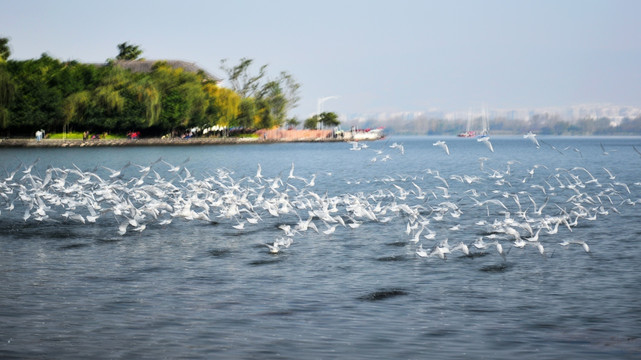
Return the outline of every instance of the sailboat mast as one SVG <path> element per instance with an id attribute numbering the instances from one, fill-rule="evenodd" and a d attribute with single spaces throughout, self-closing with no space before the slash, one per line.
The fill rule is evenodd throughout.
<path id="1" fill-rule="evenodd" d="M 469 110 L 468 111 L 468 116 L 467 121 L 466 132 L 469 133 L 471 129 L 471 121 L 472 123 L 471 114 Z"/>

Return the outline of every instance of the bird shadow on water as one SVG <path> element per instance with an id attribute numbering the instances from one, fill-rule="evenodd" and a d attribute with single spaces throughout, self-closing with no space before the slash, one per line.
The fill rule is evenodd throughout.
<path id="1" fill-rule="evenodd" d="M 501 262 L 503 263 L 487 265 L 480 268 L 481 273 L 482 272 L 491 273 L 503 273 L 510 270 L 512 266 L 511 265 L 510 263 L 506 262 Z"/>
<path id="2" fill-rule="evenodd" d="M 259 266 L 273 264 L 279 263 L 283 261 L 283 257 L 276 255 L 271 255 L 275 258 L 267 259 L 262 259 L 256 260 L 249 262 L 250 267 L 251 266 Z"/>
<path id="3" fill-rule="evenodd" d="M 58 247 L 58 250 L 64 251 L 69 250 L 81 249 L 82 248 L 88 247 L 91 245 L 87 243 L 71 243 L 73 244 L 68 244 Z"/>
<path id="4" fill-rule="evenodd" d="M 407 256 L 403 255 L 390 255 L 392 256 L 388 256 L 380 257 L 376 258 L 376 261 L 383 262 L 400 262 L 409 260 L 409 258 Z"/>
<path id="5" fill-rule="evenodd" d="M 122 237 L 118 238 L 115 237 L 111 238 L 104 238 L 96 239 L 96 243 L 99 244 L 105 245 L 118 243 L 123 241 Z"/>
<path id="6" fill-rule="evenodd" d="M 220 258 L 221 257 L 227 257 L 231 255 L 232 253 L 233 252 L 229 249 L 223 248 L 219 248 L 217 249 L 213 249 L 208 251 L 208 254 L 214 257 Z"/>
<path id="7" fill-rule="evenodd" d="M 404 247 L 408 246 L 408 242 L 406 241 L 398 241 L 394 242 L 386 243 L 385 245 L 392 247 Z"/>
<path id="8" fill-rule="evenodd" d="M 361 301 L 372 302 L 384 300 L 395 297 L 409 295 L 409 292 L 401 288 L 388 288 L 384 289 L 380 289 L 361 296 L 356 299 Z"/>

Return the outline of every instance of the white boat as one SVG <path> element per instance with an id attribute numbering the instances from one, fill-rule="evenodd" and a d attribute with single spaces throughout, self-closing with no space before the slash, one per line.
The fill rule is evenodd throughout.
<path id="1" fill-rule="evenodd" d="M 489 118 L 485 108 L 483 108 L 481 118 L 481 130 L 479 131 L 471 130 L 472 117 L 470 113 L 468 113 L 468 118 L 466 131 L 462 132 L 457 135 L 459 137 L 469 138 L 480 137 L 487 137 L 489 134 Z"/>
<path id="2" fill-rule="evenodd" d="M 359 129 L 353 128 L 349 131 L 335 130 L 335 137 L 339 137 L 343 139 L 351 141 L 370 140 L 377 140 L 385 138 L 384 131 L 383 133 L 384 128 L 380 127 L 375 129 Z"/>
<path id="3" fill-rule="evenodd" d="M 356 130 L 352 132 L 352 139 L 355 140 L 376 140 L 381 139 L 384 137 L 383 128 L 379 128 L 375 129 L 372 129 Z"/>

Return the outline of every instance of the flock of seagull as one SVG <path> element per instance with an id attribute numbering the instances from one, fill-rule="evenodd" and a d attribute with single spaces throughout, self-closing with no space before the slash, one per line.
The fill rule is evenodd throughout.
<path id="1" fill-rule="evenodd" d="M 576 227 L 620 212 L 622 207 L 633 207 L 640 203 L 641 182 L 626 184 L 607 168 L 592 170 L 578 166 L 567 169 L 538 164 L 526 169 L 517 160 L 495 165 L 487 157 L 480 157 L 476 174 L 441 174 L 438 170 L 427 168 L 408 175 L 384 175 L 372 179 L 346 180 L 347 186 L 366 182 L 376 189 L 366 194 L 358 188 L 353 192 L 331 194 L 318 183 L 317 174 L 306 177 L 296 175 L 295 165 L 275 176 L 265 176 L 260 164 L 251 176 L 237 177 L 230 169 L 220 168 L 202 176 L 194 176 L 188 168 L 189 160 L 174 165 L 160 158 L 148 164 L 127 163 L 118 170 L 102 166 L 91 169 L 47 167 L 42 175 L 36 169 L 37 161 L 8 169 L 0 180 L 0 217 L 18 211 L 23 222 L 58 222 L 84 225 L 101 222 L 115 223 L 120 236 L 130 233 L 142 233 L 150 227 L 169 227 L 174 222 L 202 221 L 227 226 L 235 232 L 255 231 L 268 224 L 277 224 L 278 236 L 263 241 L 267 253 L 276 254 L 305 239 L 310 231 L 321 237 L 340 238 L 340 231 L 366 231 L 373 226 L 397 226 L 400 237 L 419 258 L 447 259 L 455 255 L 464 256 L 494 253 L 506 259 L 513 247 L 550 257 L 550 247 L 575 248 L 591 253 L 589 240 L 572 234 Z M 392 160 L 391 150 L 402 156 L 406 153 L 403 144 L 386 142 L 376 149 L 362 142 L 352 142 L 350 150 L 370 150 L 376 153 L 371 162 Z M 433 143 L 449 154 L 449 149 L 444 140 Z M 523 135 L 540 148 L 534 133 Z M 477 139 L 494 152 L 489 138 Z"/>

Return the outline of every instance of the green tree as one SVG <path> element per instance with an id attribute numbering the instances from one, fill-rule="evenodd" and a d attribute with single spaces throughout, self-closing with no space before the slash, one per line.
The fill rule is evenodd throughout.
<path id="1" fill-rule="evenodd" d="M 139 58 L 143 51 L 139 47 L 138 45 L 133 45 L 126 42 L 117 45 L 119 51 L 119 55 L 115 58 L 118 60 L 135 60 Z"/>
<path id="2" fill-rule="evenodd" d="M 218 125 L 234 127 L 239 126 L 249 129 L 275 127 L 283 124 L 298 125 L 297 119 L 287 120 L 287 112 L 297 105 L 300 85 L 287 73 L 282 71 L 276 79 L 265 79 L 267 65 L 261 66 L 257 74 L 251 73 L 252 60 L 242 59 L 240 65 L 228 68 L 234 89 L 227 89 L 207 80 L 204 72 L 195 73 L 160 62 L 154 64 L 150 73 L 132 72 L 111 61 L 105 66 L 82 64 L 75 61 L 62 62 L 43 54 L 39 59 L 20 61 L 0 61 L 0 127 L 14 134 L 24 135 L 33 133 L 34 129 L 42 128 L 50 132 L 62 129 L 98 132 L 103 131 L 122 133 L 133 130 L 141 130 L 146 134 L 164 134 L 172 130 L 182 130 L 190 127 Z M 120 51 L 117 59 L 136 59 L 141 53 L 138 46 L 125 43 L 117 45 Z"/>
<path id="3" fill-rule="evenodd" d="M 338 115 L 336 113 L 332 112 L 324 112 L 320 114 L 319 122 L 326 128 L 329 128 L 337 126 L 341 123 L 338 119 Z"/>
<path id="4" fill-rule="evenodd" d="M 230 89 L 223 88 L 218 86 L 213 83 L 206 83 L 203 87 L 208 97 L 208 106 L 207 111 L 208 121 L 208 125 L 218 125 L 232 127 L 239 126 L 238 118 L 241 99 L 237 93 Z"/>
<path id="5" fill-rule="evenodd" d="M 86 116 L 91 106 L 91 93 L 88 91 L 81 91 L 72 94 L 65 98 L 63 102 L 64 125 L 67 127 L 73 123 L 74 121 L 76 125 L 82 126 Z"/>
<path id="6" fill-rule="evenodd" d="M 284 123 L 286 116 L 287 100 L 278 81 L 270 81 L 263 86 L 257 97 L 258 110 L 260 118 L 260 128 L 271 128 L 275 126 L 280 126 Z"/>
<path id="7" fill-rule="evenodd" d="M 8 45 L 9 39 L 7 38 L 0 38 L 0 63 L 1 63 L 7 60 L 11 54 L 11 53 L 10 49 Z"/>
<path id="8" fill-rule="evenodd" d="M 304 129 L 317 129 L 317 128 L 319 121 L 319 116 L 317 115 L 313 115 L 313 116 L 305 120 L 303 125 Z"/>
<path id="9" fill-rule="evenodd" d="M 153 83 L 149 78 L 144 78 L 133 85 L 134 93 L 137 97 L 139 103 L 142 103 L 145 109 L 145 117 L 147 122 L 147 126 L 153 126 L 158 122 L 161 110 L 161 95 Z"/>
<path id="10" fill-rule="evenodd" d="M 207 119 L 206 115 L 209 104 L 206 93 L 203 89 L 203 79 L 200 75 L 184 71 L 182 68 L 175 69 L 163 62 L 159 62 L 154 65 L 151 77 L 161 96 L 161 110 L 159 120 L 159 127 L 166 131 L 178 129 L 184 129 L 191 126 L 200 126 L 207 125 Z"/>
<path id="11" fill-rule="evenodd" d="M 249 129 L 252 128 L 256 128 L 258 124 L 258 117 L 256 105 L 254 99 L 250 98 L 241 99 L 239 105 L 239 111 L 237 119 L 238 125 L 239 126 Z"/>
<path id="12" fill-rule="evenodd" d="M 265 76 L 265 72 L 267 68 L 267 64 L 260 67 L 258 74 L 254 75 L 250 74 L 250 67 L 253 62 L 253 59 L 241 58 L 240 62 L 237 66 L 229 67 L 226 65 L 227 59 L 222 59 L 220 68 L 227 74 L 227 79 L 230 83 L 233 90 L 239 94 L 243 98 L 254 97 L 260 87 L 260 81 Z"/>
<path id="13" fill-rule="evenodd" d="M 82 64 L 75 61 L 70 61 L 61 63 L 61 68 L 53 77 L 50 82 L 50 85 L 59 89 L 64 97 L 76 92 L 86 90 L 89 88 L 94 88 L 98 83 L 100 79 L 98 75 L 98 71 L 96 66 L 87 64 Z"/>
<path id="14" fill-rule="evenodd" d="M 103 78 L 98 87 L 96 87 L 94 92 L 95 102 L 101 109 L 109 115 L 116 115 L 124 109 L 125 103 L 125 98 L 123 97 L 122 90 L 128 85 L 130 76 L 125 70 L 117 66 L 111 66 L 109 71 Z"/>
<path id="15" fill-rule="evenodd" d="M 286 122 L 285 122 L 288 127 L 293 128 L 294 128 L 301 124 L 300 123 L 296 117 L 294 117 L 287 119 Z"/>
<path id="16" fill-rule="evenodd" d="M 258 128 L 270 128 L 276 126 L 281 126 L 286 120 L 287 113 L 296 106 L 300 98 L 299 96 L 300 86 L 291 75 L 286 72 L 282 72 L 276 79 L 264 81 L 266 73 L 267 65 L 261 66 L 258 72 L 255 76 L 250 70 L 253 60 L 242 57 L 239 64 L 231 67 L 227 66 L 225 58 L 221 62 L 221 69 L 225 72 L 233 90 L 239 94 L 242 99 L 253 99 L 256 111 L 255 123 Z M 242 121 L 247 123 L 247 117 Z"/>
<path id="17" fill-rule="evenodd" d="M 10 127 L 20 135 L 31 134 L 34 129 L 42 128 L 48 131 L 53 127 L 54 122 L 62 119 L 62 107 L 63 95 L 56 85 L 55 78 L 64 66 L 57 60 L 43 53 L 39 59 L 16 62 L 10 61 L 6 63 L 15 85 L 15 92 L 14 101 L 9 105 L 10 117 Z"/>
<path id="18" fill-rule="evenodd" d="M 9 108 L 11 105 L 15 96 L 16 88 L 15 84 L 6 68 L 7 67 L 0 63 L 0 126 L 4 131 L 9 127 L 10 121 L 10 113 Z"/>
<path id="19" fill-rule="evenodd" d="M 284 71 L 282 71 L 278 80 L 282 89 L 283 89 L 284 95 L 287 101 L 286 104 L 285 112 L 289 112 L 297 106 L 300 99 L 300 89 L 301 85 L 293 78 L 293 76 Z"/>

